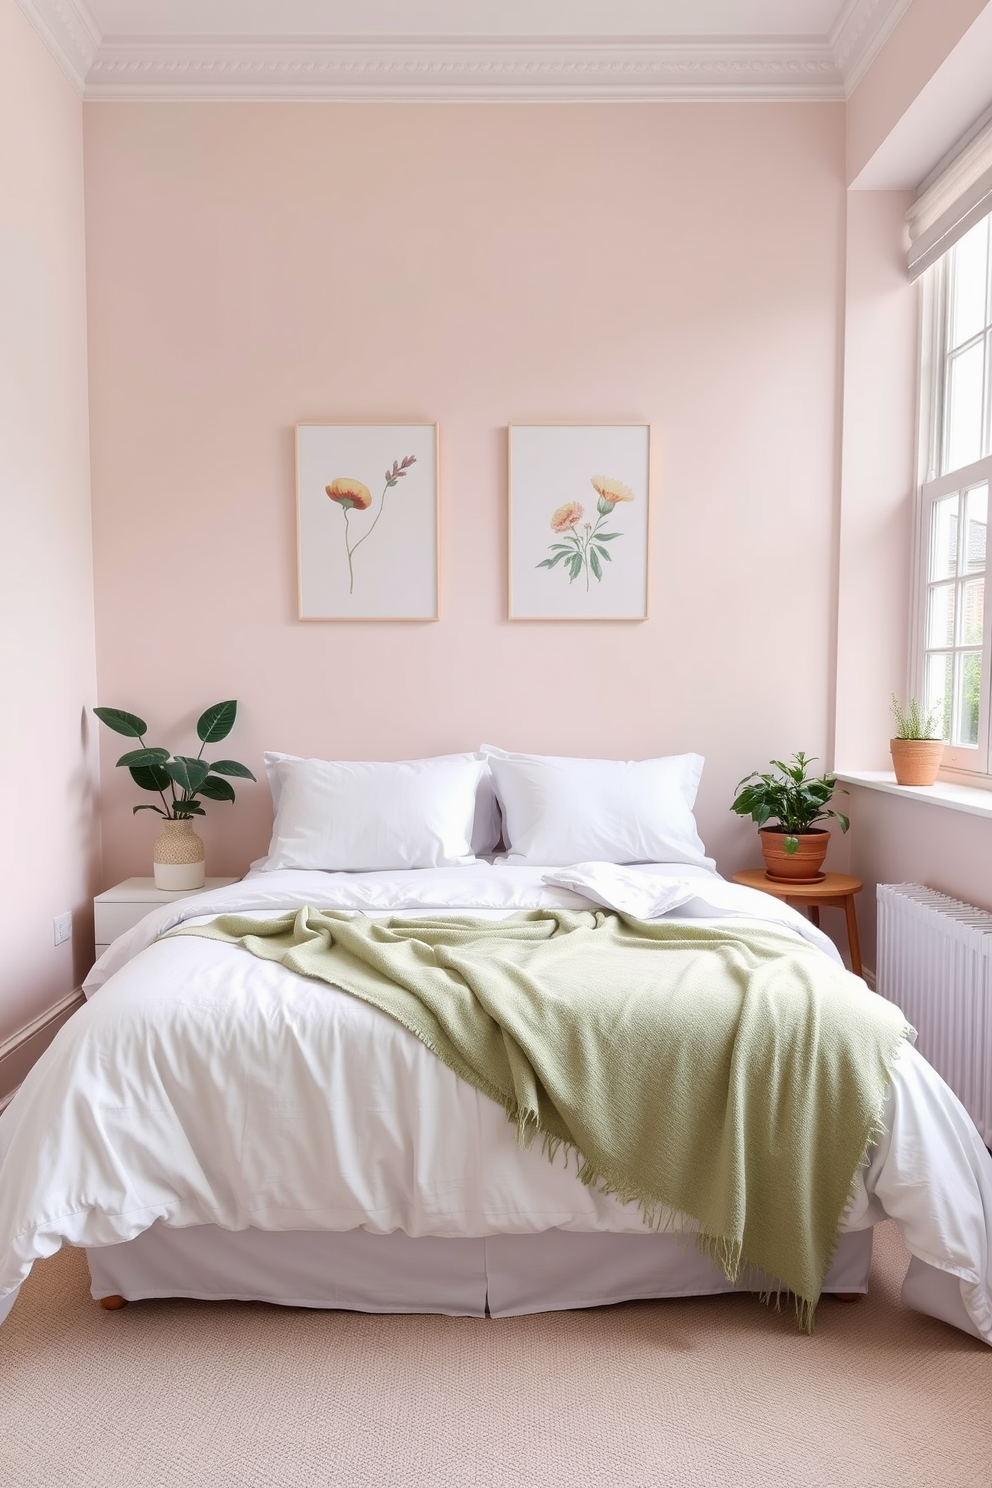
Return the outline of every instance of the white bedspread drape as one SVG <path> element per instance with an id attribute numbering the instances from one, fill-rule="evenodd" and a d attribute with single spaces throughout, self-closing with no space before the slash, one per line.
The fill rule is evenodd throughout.
<path id="1" fill-rule="evenodd" d="M 539 1149 L 521 1150 L 502 1109 L 457 1078 L 404 1028 L 355 998 L 221 943 L 189 937 L 154 939 L 168 925 L 238 909 L 266 915 L 309 903 L 380 914 L 464 911 L 492 917 L 541 906 L 589 907 L 573 868 L 568 889 L 545 882 L 540 869 L 479 866 L 385 874 L 261 873 L 224 889 L 158 909 L 111 947 L 85 983 L 90 1001 L 65 1026 L 0 1119 L 0 1316 L 35 1260 L 68 1243 L 95 1247 L 131 1239 L 157 1221 L 177 1227 L 212 1223 L 226 1229 L 402 1231 L 411 1236 L 479 1236 L 547 1230 L 638 1232 L 640 1212 L 583 1186 L 563 1157 L 551 1164 Z M 888 1214 L 898 1220 L 912 1254 L 959 1279 L 964 1304 L 980 1335 L 992 1344 L 992 1163 L 963 1107 L 908 1044 L 897 1061 L 887 1110 L 887 1131 L 856 1190 L 845 1227 L 863 1229 Z M 674 903 L 673 916 L 708 920 L 744 917 L 789 929 L 836 956 L 831 944 L 799 914 L 769 897 L 683 867 L 613 870 L 587 868 L 588 894 L 625 910 L 624 892 Z"/>

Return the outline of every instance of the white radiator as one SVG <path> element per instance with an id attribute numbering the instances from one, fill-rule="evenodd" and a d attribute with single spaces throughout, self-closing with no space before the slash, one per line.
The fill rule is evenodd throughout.
<path id="1" fill-rule="evenodd" d="M 918 884 L 877 885 L 877 991 L 900 1007 L 918 1032 L 917 1047 L 950 1086 L 970 1114 L 987 1146 L 992 1146 L 992 914 Z"/>

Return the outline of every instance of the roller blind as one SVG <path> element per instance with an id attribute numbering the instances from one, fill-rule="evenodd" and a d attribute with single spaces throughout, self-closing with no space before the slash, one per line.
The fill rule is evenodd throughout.
<path id="1" fill-rule="evenodd" d="M 907 214 L 910 242 L 908 258 L 910 278 L 915 279 L 957 242 L 976 222 L 992 211 L 992 122 L 990 122 L 962 149 L 935 181 L 922 191 Z"/>

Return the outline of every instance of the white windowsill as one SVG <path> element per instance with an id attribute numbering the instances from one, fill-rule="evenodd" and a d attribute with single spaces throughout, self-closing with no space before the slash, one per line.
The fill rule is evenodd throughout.
<path id="1" fill-rule="evenodd" d="M 981 817 L 992 818 L 992 790 L 939 781 L 932 786 L 914 787 L 897 784 L 892 771 L 836 771 L 836 779 L 842 783 L 851 784 Z"/>

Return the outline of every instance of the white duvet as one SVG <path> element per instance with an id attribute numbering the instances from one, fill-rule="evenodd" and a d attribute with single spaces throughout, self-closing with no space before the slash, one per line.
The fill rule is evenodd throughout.
<path id="1" fill-rule="evenodd" d="M 550 870 L 479 865 L 392 873 L 272 872 L 156 910 L 108 949 L 83 986 L 91 1000 L 64 1027 L 0 1119 L 0 1320 L 33 1262 L 67 1243 L 93 1247 L 131 1239 L 158 1221 L 175 1228 L 208 1223 L 229 1229 L 369 1231 L 459 1237 L 546 1230 L 636 1232 L 643 1229 L 638 1210 L 583 1186 L 563 1157 L 551 1164 L 538 1148 L 521 1150 L 503 1109 L 460 1080 L 405 1029 L 360 1000 L 219 942 L 189 937 L 155 938 L 175 925 L 237 910 L 266 915 L 307 904 L 379 914 L 465 913 L 497 917 L 525 909 L 603 904 L 640 916 L 766 922 L 801 936 L 836 958 L 832 944 L 802 916 L 770 897 L 685 866 L 626 868 L 597 864 Z M 992 1344 L 992 1161 L 958 1100 L 909 1044 L 896 1059 L 883 1139 L 858 1182 L 844 1228 L 861 1229 L 892 1215 L 915 1257 L 957 1278 L 975 1332 Z"/>

